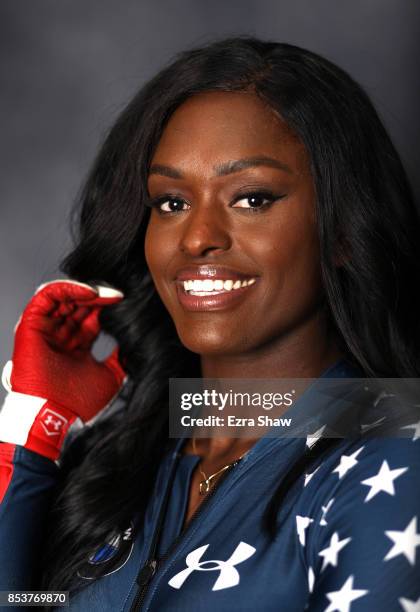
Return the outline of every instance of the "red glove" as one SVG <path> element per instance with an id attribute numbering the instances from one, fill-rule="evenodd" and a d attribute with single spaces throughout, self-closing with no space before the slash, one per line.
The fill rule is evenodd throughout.
<path id="1" fill-rule="evenodd" d="M 118 394 L 125 378 L 125 373 L 118 360 L 118 348 L 103 362 L 97 361 L 90 351 L 100 331 L 98 316 L 104 306 L 116 303 L 123 299 L 123 294 L 109 287 L 94 287 L 73 281 L 60 280 L 41 285 L 25 309 L 15 329 L 15 341 L 12 362 L 7 363 L 3 372 L 3 383 L 9 392 L 0 415 L 0 440 L 21 445 L 54 460 L 59 456 L 61 447 L 69 427 L 78 417 L 84 422 L 91 420 Z"/>

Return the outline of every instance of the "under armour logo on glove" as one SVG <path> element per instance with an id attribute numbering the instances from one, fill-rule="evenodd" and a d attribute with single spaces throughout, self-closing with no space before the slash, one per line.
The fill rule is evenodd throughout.
<path id="1" fill-rule="evenodd" d="M 46 434 L 50 436 L 53 435 L 60 435 L 64 426 L 68 424 L 68 420 L 56 412 L 50 409 L 46 409 L 40 416 L 40 422 L 43 427 Z"/>
<path id="2" fill-rule="evenodd" d="M 254 554 L 256 550 L 253 546 L 241 541 L 236 548 L 228 560 L 207 560 L 201 561 L 201 558 L 207 549 L 209 544 L 200 547 L 188 554 L 186 558 L 186 563 L 188 567 L 172 577 L 168 584 L 174 588 L 179 589 L 191 573 L 195 571 L 220 571 L 219 575 L 211 590 L 215 591 L 239 585 L 240 577 L 239 573 L 234 566 L 246 560 Z"/>

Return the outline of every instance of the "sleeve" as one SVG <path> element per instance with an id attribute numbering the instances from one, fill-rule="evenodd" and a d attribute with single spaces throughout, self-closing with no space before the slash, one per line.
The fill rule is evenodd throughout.
<path id="1" fill-rule="evenodd" d="M 54 461 L 16 444 L 0 442 L 0 590 L 26 590 L 37 587 L 33 584 L 42 543 L 48 532 L 48 527 L 46 519 L 59 474 L 59 467 Z"/>
<path id="2" fill-rule="evenodd" d="M 306 610 L 310 612 L 375 612 L 420 611 L 420 441 L 414 435 L 414 439 L 375 439 L 359 445 L 355 452 L 342 455 L 339 463 L 328 477 L 336 479 L 333 495 L 325 502 L 321 519 L 316 521 L 306 552 L 309 567 L 308 576 L 310 594 Z"/>

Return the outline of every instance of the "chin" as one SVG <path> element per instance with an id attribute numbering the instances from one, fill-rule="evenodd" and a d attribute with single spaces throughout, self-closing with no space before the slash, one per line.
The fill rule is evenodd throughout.
<path id="1" fill-rule="evenodd" d="M 243 340 L 238 338 L 236 342 L 233 338 L 228 338 L 222 330 L 214 331 L 216 330 L 197 331 L 195 334 L 193 329 L 188 333 L 180 333 L 178 332 L 181 343 L 189 350 L 200 355 L 223 355 L 234 354 L 241 351 Z"/>

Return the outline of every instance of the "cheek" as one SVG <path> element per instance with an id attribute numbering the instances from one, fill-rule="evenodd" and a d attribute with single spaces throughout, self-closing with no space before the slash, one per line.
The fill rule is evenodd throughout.
<path id="1" fill-rule="evenodd" d="M 155 282 L 161 274 L 164 269 L 165 269 L 168 255 L 169 241 L 164 239 L 164 233 L 160 232 L 151 218 L 147 227 L 144 246 L 145 258 L 151 274 Z"/>
<path id="2" fill-rule="evenodd" d="M 150 270 L 153 266 L 153 261 L 154 247 L 155 237 L 153 234 L 153 230 L 152 225 L 150 220 L 149 222 L 146 231 L 145 235 L 144 250 L 146 261 Z"/>
<path id="3" fill-rule="evenodd" d="M 163 278 L 163 273 L 167 264 L 168 258 L 168 241 L 163 240 L 162 233 L 158 231 L 153 221 L 149 221 L 145 237 L 144 249 L 146 262 L 153 280 L 156 288 L 163 300 L 161 283 L 159 279 Z"/>
<path id="4" fill-rule="evenodd" d="M 176 254 L 177 248 L 177 242 L 172 239 L 168 231 L 162 231 L 162 228 L 155 224 L 151 217 L 146 231 L 144 247 L 145 259 L 157 292 L 166 308 L 171 315 L 176 304 L 172 283 L 168 283 L 168 274 L 167 269 Z"/>
<path id="5" fill-rule="evenodd" d="M 279 304 L 284 313 L 289 312 L 291 316 L 295 313 L 311 308 L 317 301 L 322 287 L 320 268 L 320 257 L 317 233 L 314 226 L 289 224 L 280 232 L 271 231 L 267 233 L 264 240 L 258 239 L 254 241 L 255 260 L 263 261 L 265 270 L 264 299 L 268 300 L 273 307 L 270 311 L 275 313 Z"/>

